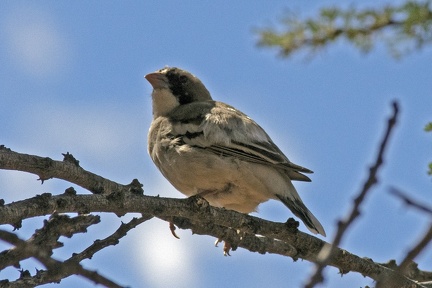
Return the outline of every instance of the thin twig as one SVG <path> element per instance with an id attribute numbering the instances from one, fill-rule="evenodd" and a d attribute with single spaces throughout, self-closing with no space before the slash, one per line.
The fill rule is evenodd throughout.
<path id="1" fill-rule="evenodd" d="M 355 199 L 351 210 L 346 218 L 338 222 L 338 228 L 332 242 L 332 246 L 326 246 L 321 252 L 315 266 L 315 270 L 305 286 L 307 288 L 311 288 L 324 281 L 322 273 L 326 265 L 330 262 L 332 257 L 334 257 L 334 252 L 341 242 L 344 235 L 348 228 L 360 214 L 360 206 L 373 185 L 377 184 L 377 174 L 384 161 L 384 153 L 388 145 L 391 133 L 396 124 L 399 110 L 398 104 L 396 101 L 392 103 L 393 113 L 388 121 L 386 130 L 380 144 L 379 149 L 375 163 L 370 169 L 368 178 L 364 183 L 360 192 Z"/>
<path id="2" fill-rule="evenodd" d="M 99 251 L 109 246 L 118 244 L 120 239 L 126 235 L 130 230 L 134 228 L 138 225 L 152 218 L 153 216 L 145 215 L 139 218 L 133 218 L 130 222 L 126 223 L 122 223 L 118 229 L 111 235 L 102 240 L 97 240 L 91 245 L 79 253 L 75 253 L 68 259 L 61 264 L 67 266 L 70 265 L 75 265 L 85 259 L 90 259 Z M 39 270 L 36 276 L 32 280 L 34 285 L 40 285 L 54 282 L 56 280 L 50 275 L 50 271 Z M 65 278 L 70 275 L 62 274 L 64 275 L 58 275 L 62 277 L 60 278 Z"/>
<path id="3" fill-rule="evenodd" d="M 58 278 L 57 281 L 63 279 L 65 275 L 70 275 L 74 274 L 83 276 L 96 284 L 101 284 L 107 287 L 117 288 L 121 288 L 123 287 L 103 276 L 99 274 L 95 271 L 91 271 L 84 268 L 77 262 L 71 262 L 66 265 L 63 263 L 52 258 L 50 251 L 20 239 L 16 234 L 6 231 L 0 229 L 0 239 L 15 246 L 19 249 L 21 249 L 32 255 L 48 269 L 47 273 L 53 278 Z M 15 285 L 12 282 L 11 285 Z"/>
<path id="4" fill-rule="evenodd" d="M 406 256 L 402 261 L 400 265 L 398 270 L 403 273 L 404 273 L 409 264 L 413 262 L 413 261 L 426 247 L 430 242 L 432 239 L 432 225 L 430 225 L 427 232 L 426 232 L 421 240 L 408 252 Z"/>
<path id="5" fill-rule="evenodd" d="M 432 216 L 432 208 L 416 201 L 411 198 L 398 189 L 393 187 L 390 187 L 389 192 L 394 195 L 401 199 L 406 205 L 411 206 L 415 208 Z"/>
<path id="6" fill-rule="evenodd" d="M 86 230 L 89 226 L 100 222 L 100 217 L 93 215 L 81 215 L 71 218 L 66 215 L 61 215 L 54 213 L 49 220 L 44 220 L 44 226 L 36 231 L 31 238 L 26 241 L 29 244 L 38 246 L 47 251 L 51 254 L 53 249 L 60 247 L 64 244 L 58 242 L 59 236 L 72 237 L 73 234 L 86 232 Z M 12 265 L 16 267 L 20 267 L 19 262 L 33 256 L 28 249 L 24 250 L 15 247 L 8 250 L 6 250 L 0 253 L 0 270 Z"/>
<path id="7" fill-rule="evenodd" d="M 144 215 L 139 218 L 133 218 L 130 222 L 126 223 L 122 223 L 118 229 L 112 234 L 104 239 L 94 241 L 94 243 L 81 252 L 74 255 L 69 259 L 64 262 L 71 261 L 79 262 L 85 259 L 91 259 L 95 253 L 109 246 L 113 246 L 119 243 L 119 240 L 126 235 L 129 231 L 137 226 L 142 223 L 154 217 L 150 215 Z"/>
<path id="8" fill-rule="evenodd" d="M 416 275 L 406 275 L 412 273 L 416 273 L 417 271 L 411 272 L 417 269 L 410 269 L 412 265 L 417 265 L 413 261 L 426 247 L 430 243 L 432 239 L 432 225 L 430 225 L 427 231 L 417 244 L 407 253 L 405 257 L 395 271 L 400 275 L 389 277 L 387 275 L 382 277 L 377 283 L 376 288 L 396 287 L 398 280 L 405 275 L 409 277 L 413 277 Z"/>

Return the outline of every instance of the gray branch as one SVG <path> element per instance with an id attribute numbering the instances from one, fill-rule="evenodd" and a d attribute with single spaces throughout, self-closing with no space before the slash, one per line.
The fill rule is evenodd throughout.
<path id="1" fill-rule="evenodd" d="M 80 167 L 78 161 L 68 152 L 62 162 L 33 155 L 21 154 L 0 146 L 0 169 L 17 170 L 37 174 L 42 181 L 53 177 L 63 179 L 91 191 L 92 195 L 77 195 L 73 188 L 67 189 L 64 194 L 53 196 L 47 193 L 24 200 L 2 205 L 0 200 L 0 224 L 9 224 L 18 229 L 22 220 L 33 217 L 58 213 L 75 212 L 85 214 L 93 212 L 106 212 L 121 215 L 128 213 L 141 213 L 144 217 L 136 222 L 127 224 L 126 230 L 131 229 L 141 221 L 156 217 L 175 224 L 182 229 L 190 229 L 197 234 L 210 235 L 230 243 L 233 248 L 241 247 L 253 252 L 263 253 L 272 253 L 290 257 L 295 260 L 302 259 L 312 262 L 321 262 L 320 253 L 324 248 L 332 247 L 329 243 L 297 230 L 298 222 L 290 219 L 285 223 L 272 222 L 248 215 L 225 209 L 212 207 L 203 198 L 195 197 L 184 199 L 173 199 L 160 197 L 143 196 L 142 185 L 135 179 L 128 185 L 119 184 L 87 171 Z M 338 268 L 341 273 L 356 272 L 378 281 L 386 278 L 397 279 L 397 287 L 425 287 L 415 281 L 432 281 L 432 275 L 428 272 L 416 273 L 422 277 L 407 278 L 392 267 L 386 267 L 367 258 L 362 258 L 333 245 L 331 256 L 324 264 Z M 89 277 L 92 272 L 84 269 L 78 264 L 82 259 L 89 258 L 97 251 L 115 243 L 126 232 L 122 231 L 123 224 L 112 236 L 96 242 L 69 262 L 77 264 L 73 273 Z M 371 168 L 371 176 L 365 184 L 366 191 L 376 182 L 376 173 L 381 163 L 385 144 L 383 142 L 376 165 Z M 50 255 L 33 255 L 48 267 L 52 267 Z M 341 222 L 340 227 L 347 227 L 356 217 L 349 216 L 349 222 Z M 361 201 L 353 209 L 353 216 L 358 215 Z M 33 247 L 31 243 L 26 246 L 20 242 L 20 249 L 29 249 Z M 12 235 L 0 234 L 0 238 Z M 384 142 L 389 138 L 386 134 Z M 360 197 L 365 196 L 363 191 Z M 96 282 L 95 278 L 89 278 Z"/>
<path id="2" fill-rule="evenodd" d="M 339 221 L 337 231 L 333 239 L 332 244 L 322 251 L 320 257 L 316 263 L 315 271 L 308 282 L 305 287 L 310 288 L 323 281 L 322 273 L 325 267 L 330 261 L 333 255 L 335 248 L 339 246 L 349 226 L 357 219 L 360 214 L 360 209 L 361 205 L 373 186 L 378 182 L 378 172 L 384 161 L 384 153 L 387 148 L 391 134 L 397 122 L 399 108 L 397 102 L 393 102 L 392 109 L 393 107 L 393 112 L 391 116 L 388 120 L 387 127 L 380 144 L 376 159 L 373 165 L 369 170 L 369 175 L 363 184 L 358 196 L 354 200 L 353 205 L 349 213 L 346 218 Z"/>

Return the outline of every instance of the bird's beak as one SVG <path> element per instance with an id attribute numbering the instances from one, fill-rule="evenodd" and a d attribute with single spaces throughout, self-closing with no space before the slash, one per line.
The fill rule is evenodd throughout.
<path id="1" fill-rule="evenodd" d="M 158 72 L 153 72 L 155 73 L 150 73 L 144 76 L 148 82 L 152 85 L 154 89 L 158 89 L 169 88 L 168 80 L 166 76 L 165 75 Z"/>

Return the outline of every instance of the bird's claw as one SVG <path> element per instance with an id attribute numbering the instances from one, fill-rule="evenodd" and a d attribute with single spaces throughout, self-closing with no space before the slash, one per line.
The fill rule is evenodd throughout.
<path id="1" fill-rule="evenodd" d="M 169 226 L 170 230 L 172 234 L 175 238 L 180 239 L 180 238 L 175 232 L 176 228 L 174 224 L 171 222 L 170 221 Z"/>
<path id="2" fill-rule="evenodd" d="M 218 247 L 218 244 L 222 242 L 224 242 L 223 250 L 224 256 L 231 256 L 229 252 L 230 252 L 231 248 L 231 244 L 226 242 L 219 238 L 215 242 L 215 247 Z"/>

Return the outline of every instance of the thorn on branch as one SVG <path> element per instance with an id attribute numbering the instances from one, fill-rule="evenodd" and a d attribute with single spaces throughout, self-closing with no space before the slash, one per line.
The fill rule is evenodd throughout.
<path id="1" fill-rule="evenodd" d="M 14 228 L 13 231 L 20 230 L 18 229 L 22 228 L 22 220 L 20 220 L 12 224 L 13 228 Z"/>
<path id="2" fill-rule="evenodd" d="M 139 195 L 144 195 L 143 183 L 142 185 L 138 180 L 139 179 L 133 179 L 131 183 L 127 185 L 126 186 L 131 193 Z"/>
<path id="3" fill-rule="evenodd" d="M 54 162 L 51 158 L 47 157 L 44 158 L 41 158 L 39 162 L 36 163 L 36 164 L 42 171 L 42 173 L 38 174 L 39 178 L 40 179 L 36 179 L 41 181 L 41 184 L 43 184 L 45 180 L 48 180 L 54 177 L 50 176 L 45 176 L 45 173 L 48 174 L 49 169 L 52 168 Z"/>
<path id="4" fill-rule="evenodd" d="M 20 277 L 18 278 L 22 279 L 26 278 L 30 278 L 31 276 L 30 272 L 27 270 L 21 269 L 20 271 L 19 269 L 20 275 Z"/>
<path id="5" fill-rule="evenodd" d="M 340 271 L 338 272 L 341 276 L 342 277 L 344 275 L 349 273 L 351 271 L 348 271 L 344 270 L 340 268 L 338 270 Z"/>
<path id="6" fill-rule="evenodd" d="M 41 184 L 44 184 L 45 181 L 54 178 L 52 177 L 46 177 L 42 175 L 39 175 L 39 178 L 36 180 L 41 181 Z"/>
<path id="7" fill-rule="evenodd" d="M 79 162 L 76 158 L 75 159 L 73 155 L 68 152 L 65 153 L 67 154 L 62 153 L 63 157 L 64 156 L 63 160 L 64 162 L 68 162 L 73 164 L 78 167 L 79 167 Z"/>
<path id="8" fill-rule="evenodd" d="M 285 224 L 290 232 L 294 233 L 294 234 L 298 232 L 299 222 L 297 221 L 293 218 L 289 218 L 286 222 Z"/>
<path id="9" fill-rule="evenodd" d="M 75 196 L 77 194 L 76 190 L 72 187 L 70 187 L 66 189 L 64 193 L 66 195 L 71 196 Z"/>

